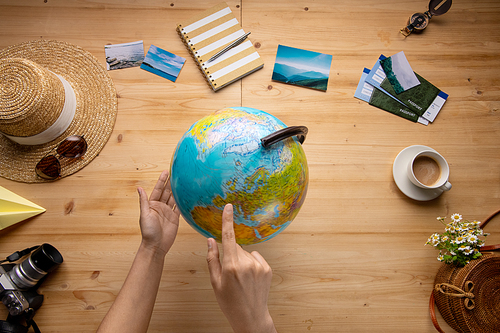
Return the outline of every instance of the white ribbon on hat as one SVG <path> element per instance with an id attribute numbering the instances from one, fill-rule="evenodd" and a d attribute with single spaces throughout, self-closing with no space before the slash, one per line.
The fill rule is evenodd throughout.
<path id="1" fill-rule="evenodd" d="M 26 137 L 12 136 L 1 133 L 6 137 L 22 145 L 37 145 L 49 142 L 55 139 L 63 133 L 64 133 L 71 123 L 75 115 L 76 107 L 76 97 L 74 91 L 69 82 L 68 82 L 61 76 L 53 73 L 59 78 L 63 85 L 65 92 L 65 99 L 63 108 L 57 120 L 48 128 L 44 131 L 35 135 Z"/>

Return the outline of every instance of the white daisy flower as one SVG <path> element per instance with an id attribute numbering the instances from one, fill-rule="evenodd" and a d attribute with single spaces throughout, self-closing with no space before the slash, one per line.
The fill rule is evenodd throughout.
<path id="1" fill-rule="evenodd" d="M 444 260 L 444 256 L 441 254 L 439 254 L 439 256 L 437 258 L 438 261 L 443 261 Z"/>
<path id="2" fill-rule="evenodd" d="M 466 237 L 462 236 L 458 236 L 455 240 L 455 243 L 458 244 L 464 243 L 466 241 Z"/>
<path id="3" fill-rule="evenodd" d="M 463 251 L 470 250 L 470 246 L 468 246 L 464 244 L 465 245 L 461 245 L 458 249 L 459 251 Z"/>
<path id="4" fill-rule="evenodd" d="M 474 250 L 469 248 L 469 249 L 464 250 L 464 254 L 466 255 L 470 255 L 475 252 L 474 251 Z"/>
<path id="5" fill-rule="evenodd" d="M 432 235 L 431 236 L 429 240 L 430 244 L 433 244 L 431 245 L 436 246 L 440 244 L 440 235 L 437 233 L 436 233 Z"/>
<path id="6" fill-rule="evenodd" d="M 462 220 L 462 215 L 461 215 L 457 213 L 456 213 L 452 215 L 451 214 L 451 218 L 454 222 L 458 222 Z"/>
<path id="7" fill-rule="evenodd" d="M 467 239 L 468 242 L 471 243 L 476 243 L 478 239 L 478 237 L 474 235 L 470 235 Z"/>

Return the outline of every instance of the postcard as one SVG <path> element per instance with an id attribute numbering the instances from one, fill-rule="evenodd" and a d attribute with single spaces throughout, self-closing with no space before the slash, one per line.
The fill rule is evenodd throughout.
<path id="1" fill-rule="evenodd" d="M 272 76 L 272 80 L 294 85 L 325 91 L 327 90 L 330 69 L 333 56 L 326 54 L 281 45 L 278 45 L 277 53 Z"/>
<path id="2" fill-rule="evenodd" d="M 140 68 L 162 77 L 174 82 L 175 82 L 185 62 L 185 58 L 181 57 L 157 47 L 155 45 L 151 45 L 142 64 L 141 64 Z"/>
<path id="3" fill-rule="evenodd" d="M 384 59 L 380 61 L 386 75 L 389 81 L 393 87 L 395 92 L 398 94 L 409 89 L 414 87 L 420 84 L 420 82 L 414 73 L 403 51 L 402 51 L 388 58 Z"/>
<path id="4" fill-rule="evenodd" d="M 144 59 L 144 55 L 143 40 L 135 42 L 109 45 L 105 45 L 105 50 L 107 70 L 112 70 L 126 68 L 137 67 L 141 65 Z"/>

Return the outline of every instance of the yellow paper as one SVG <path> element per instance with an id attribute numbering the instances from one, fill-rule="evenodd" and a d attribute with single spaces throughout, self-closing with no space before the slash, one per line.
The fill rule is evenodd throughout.
<path id="1" fill-rule="evenodd" d="M 29 218 L 45 212 L 45 209 L 18 195 L 0 186 L 0 230 Z"/>

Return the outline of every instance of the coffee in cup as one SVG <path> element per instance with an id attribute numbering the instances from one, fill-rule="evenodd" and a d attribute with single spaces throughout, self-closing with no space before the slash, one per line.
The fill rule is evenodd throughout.
<path id="1" fill-rule="evenodd" d="M 439 189 L 445 191 L 451 190 L 452 185 L 448 182 L 449 174 L 449 167 L 447 162 L 438 152 L 428 150 L 418 152 L 411 160 L 408 165 L 408 178 L 416 186 L 426 189 Z"/>

